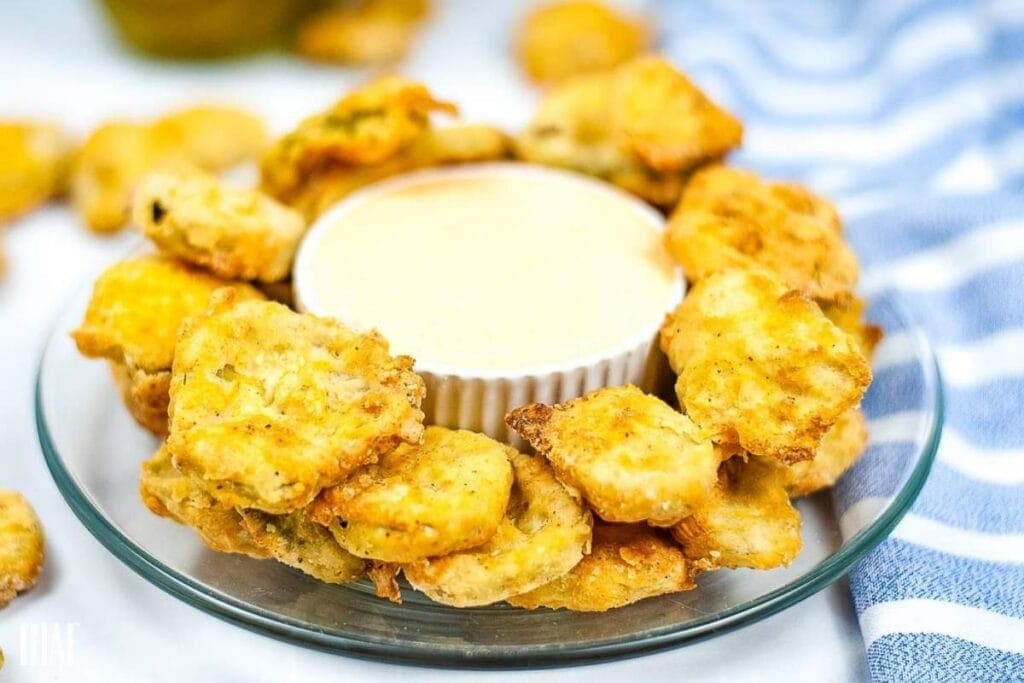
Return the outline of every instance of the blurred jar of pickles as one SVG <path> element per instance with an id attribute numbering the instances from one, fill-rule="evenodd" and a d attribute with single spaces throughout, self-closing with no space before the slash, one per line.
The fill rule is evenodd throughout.
<path id="1" fill-rule="evenodd" d="M 324 0 L 101 0 L 123 39 L 133 47 L 155 56 L 179 58 L 213 58 L 240 55 L 283 43 L 294 28 L 296 21 L 307 13 L 324 5 Z"/>

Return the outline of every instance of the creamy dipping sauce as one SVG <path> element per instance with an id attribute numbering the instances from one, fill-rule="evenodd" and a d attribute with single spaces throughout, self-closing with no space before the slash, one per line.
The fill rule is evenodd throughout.
<path id="1" fill-rule="evenodd" d="M 469 372 L 524 371 L 577 361 L 652 337 L 663 317 L 682 297 L 682 277 L 662 243 L 662 217 L 641 203 L 595 182 L 560 172 L 513 164 L 495 164 L 423 173 L 393 181 L 345 200 L 320 219 L 302 247 L 295 273 L 300 306 L 313 313 L 335 317 L 354 329 L 377 328 L 390 342 L 393 352 L 415 356 L 419 368 L 436 372 Z"/>

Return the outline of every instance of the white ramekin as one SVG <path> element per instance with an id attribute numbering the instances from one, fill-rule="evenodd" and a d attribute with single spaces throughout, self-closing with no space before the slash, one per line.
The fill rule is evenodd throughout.
<path id="1" fill-rule="evenodd" d="M 600 353 L 582 357 L 566 363 L 488 371 L 417 362 L 415 370 L 425 379 L 427 394 L 423 406 L 427 423 L 482 432 L 494 438 L 518 445 L 523 443 L 505 426 L 504 417 L 512 409 L 533 402 L 553 403 L 567 400 L 601 387 L 634 384 L 646 391 L 660 391 L 670 379 L 666 361 L 658 346 L 657 336 L 665 314 L 676 307 L 685 293 L 685 281 L 680 271 L 677 290 L 672 291 L 661 312 L 620 343 Z M 516 162 L 492 162 L 427 169 L 393 177 L 366 187 L 342 199 L 318 218 L 305 236 L 297 254 L 293 271 L 293 283 L 296 306 L 299 310 L 318 315 L 331 315 L 320 306 L 311 283 L 311 259 L 323 234 L 341 215 L 376 195 L 430 178 L 443 177 L 451 178 L 501 174 L 526 174 L 582 184 L 628 202 L 653 230 L 663 232 L 665 222 L 663 216 L 645 203 L 611 185 L 572 172 Z"/>

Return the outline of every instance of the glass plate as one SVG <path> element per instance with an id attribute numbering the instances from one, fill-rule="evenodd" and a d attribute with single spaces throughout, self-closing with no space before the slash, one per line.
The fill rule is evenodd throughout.
<path id="1" fill-rule="evenodd" d="M 89 295 L 84 290 L 60 317 L 44 351 L 36 384 L 36 421 L 43 453 L 57 486 L 82 522 L 115 556 L 152 583 L 201 610 L 253 630 L 305 645 L 352 655 L 410 663 L 481 667 L 555 666 L 632 655 L 692 642 L 748 624 L 796 604 L 847 573 L 851 565 L 885 538 L 919 493 L 934 457 L 941 427 L 941 395 L 936 366 L 927 342 L 892 298 L 878 298 L 871 307 L 870 318 L 887 328 L 887 340 L 876 357 L 876 379 L 863 404 L 870 419 L 899 411 L 906 434 L 897 439 L 886 433 L 859 464 L 883 454 L 886 464 L 843 479 L 832 494 L 821 494 L 798 502 L 804 521 L 804 549 L 791 567 L 772 571 L 721 571 L 700 576 L 697 590 L 650 599 L 599 615 L 544 610 L 528 611 L 502 606 L 458 610 L 435 604 L 406 587 L 404 604 L 395 605 L 375 597 L 367 583 L 341 587 L 322 584 L 276 562 L 209 552 L 189 530 L 148 512 L 137 497 L 138 464 L 155 450 L 157 442 L 133 422 L 121 404 L 105 363 L 79 357 L 67 333 L 77 325 Z M 878 469 L 886 479 L 873 489 L 891 492 L 877 508 L 842 516 L 845 501 Z"/>

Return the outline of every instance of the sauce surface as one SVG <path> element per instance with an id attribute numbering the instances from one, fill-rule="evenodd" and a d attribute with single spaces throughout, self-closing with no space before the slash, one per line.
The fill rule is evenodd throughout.
<path id="1" fill-rule="evenodd" d="M 571 177 L 497 168 L 420 177 L 410 183 L 358 198 L 337 215 L 328 214 L 311 249 L 303 303 L 311 313 L 334 316 L 355 329 L 377 328 L 390 341 L 392 352 L 411 355 L 424 370 L 484 371 L 519 370 L 565 363 L 611 351 L 654 330 L 681 295 L 681 275 L 662 243 L 660 220 L 626 197 Z"/>

